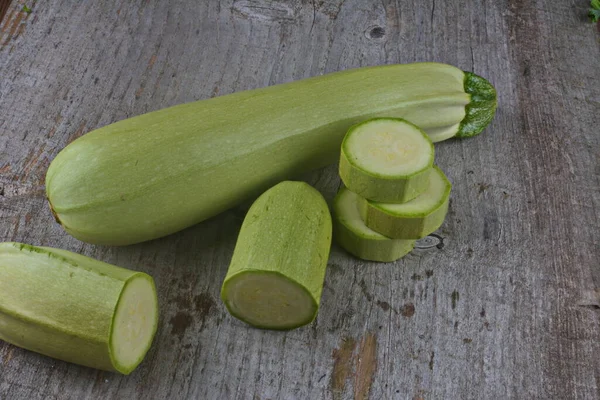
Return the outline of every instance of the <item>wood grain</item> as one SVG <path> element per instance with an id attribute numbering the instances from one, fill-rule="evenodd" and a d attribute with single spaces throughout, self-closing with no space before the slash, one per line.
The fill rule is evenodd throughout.
<path id="1" fill-rule="evenodd" d="M 374 2 L 354 0 L 274 1 L 134 1 L 77 2 L 53 0 L 33 3 L 31 13 L 23 13 L 21 2 L 14 0 L 0 26 L 0 240 L 60 247 L 154 275 L 159 293 L 161 320 L 155 343 L 140 368 L 127 377 L 71 365 L 0 343 L 0 399 L 173 398 L 232 399 L 596 399 L 600 398 L 600 135 L 600 96 L 598 31 L 586 21 L 587 1 L 406 0 Z M 311 326 L 286 333 L 254 330 L 228 316 L 218 297 L 244 213 L 243 206 L 166 238 L 123 248 L 92 246 L 69 237 L 53 220 L 44 197 L 44 175 L 50 161 L 69 142 L 91 130 L 117 120 L 180 103 L 354 67 L 425 60 L 447 62 L 489 78 L 498 90 L 499 108 L 494 122 L 480 137 L 438 144 L 436 160 L 454 184 L 449 216 L 435 239 L 394 264 L 375 264 L 357 260 L 333 246 L 319 316 Z M 331 200 L 340 185 L 335 165 L 303 177 Z"/>

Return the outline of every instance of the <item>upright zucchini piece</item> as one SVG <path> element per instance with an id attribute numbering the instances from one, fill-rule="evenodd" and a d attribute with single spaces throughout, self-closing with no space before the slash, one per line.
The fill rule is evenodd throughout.
<path id="1" fill-rule="evenodd" d="M 443 172 L 435 165 L 430 176 L 430 183 L 428 189 L 419 196 L 409 202 L 401 204 L 389 204 L 370 201 L 359 197 L 358 202 L 360 215 L 368 227 L 388 237 L 398 239 L 419 239 L 425 237 L 439 228 L 443 222 L 447 213 L 451 188 L 451 185 Z"/>
<path id="2" fill-rule="evenodd" d="M 0 339 L 26 349 L 69 362 L 99 369 L 127 374 L 131 373 L 143 359 L 152 342 L 157 326 L 158 307 L 154 281 L 149 275 L 121 268 L 64 250 L 45 247 L 38 247 L 17 243 L 0 243 Z"/>
<path id="3" fill-rule="evenodd" d="M 334 236 L 335 241 L 344 249 L 353 255 L 363 260 L 383 262 L 390 262 L 398 260 L 410 252 L 414 248 L 415 240 L 407 240 L 391 239 L 372 230 L 366 226 L 359 213 L 357 204 L 359 195 L 345 188 L 341 188 L 333 202 Z"/>
<path id="4" fill-rule="evenodd" d="M 310 323 L 316 316 L 320 300 L 331 243 L 332 224 L 328 206 L 319 192 L 304 182 L 284 181 L 262 194 L 250 208 L 242 226 L 227 275 L 222 286 L 221 297 L 229 312 L 235 317 L 255 327 L 280 330 L 291 329 Z"/>
<path id="5" fill-rule="evenodd" d="M 337 162 L 343 136 L 350 126 L 373 117 L 404 118 L 428 132 L 444 132 L 444 137 L 472 135 L 482 130 L 494 114 L 495 102 L 492 85 L 477 77 L 477 86 L 471 83 L 475 76 L 449 65 L 434 63 L 416 63 L 372 67 L 343 71 L 303 80 L 180 105 L 124 120 L 93 131 L 72 142 L 52 161 L 46 176 L 47 196 L 56 218 L 69 233 L 80 240 L 98 244 L 125 245 L 165 236 L 204 220 L 255 196 L 281 180 L 292 178 L 304 172 Z"/>
<path id="6" fill-rule="evenodd" d="M 342 143 L 339 171 L 342 180 L 347 188 L 364 198 L 375 201 L 393 203 L 403 203 L 413 199 L 426 190 L 429 184 L 429 177 L 434 161 L 434 146 L 426 134 L 416 126 L 405 120 L 388 118 L 376 118 L 356 125 L 349 129 Z"/>

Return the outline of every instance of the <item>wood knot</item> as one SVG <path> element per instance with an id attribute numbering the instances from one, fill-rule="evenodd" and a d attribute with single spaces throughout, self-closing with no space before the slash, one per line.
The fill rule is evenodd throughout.
<path id="1" fill-rule="evenodd" d="M 385 28 L 384 28 L 380 26 L 370 26 L 365 32 L 365 36 L 369 39 L 376 40 L 381 39 L 385 36 L 386 32 Z"/>

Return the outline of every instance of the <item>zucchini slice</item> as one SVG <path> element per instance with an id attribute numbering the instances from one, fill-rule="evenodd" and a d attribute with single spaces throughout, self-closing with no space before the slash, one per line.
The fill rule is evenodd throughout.
<path id="1" fill-rule="evenodd" d="M 385 118 L 375 118 L 356 125 L 349 129 L 342 143 L 339 172 L 342 180 L 348 189 L 367 199 L 380 202 L 393 203 L 403 203 L 413 199 L 427 189 L 429 182 L 429 175 L 434 162 L 434 146 L 430 139 L 420 128 L 409 122 L 401 119 Z"/>
<path id="2" fill-rule="evenodd" d="M 358 208 L 358 198 L 359 196 L 346 188 L 341 188 L 333 202 L 334 234 L 335 241 L 344 249 L 351 254 L 363 260 L 382 262 L 390 262 L 398 260 L 410 252 L 414 248 L 415 240 L 411 240 L 391 239 L 372 230 L 366 226 L 359 213 Z"/>
<path id="3" fill-rule="evenodd" d="M 332 229 L 331 218 L 327 204 L 319 192 L 304 182 L 285 181 L 264 192 L 251 206 L 242 225 L 228 272 L 222 287 L 221 297 L 231 315 L 257 328 L 281 330 L 291 329 L 310 323 L 315 317 L 318 310 L 331 243 Z"/>
<path id="4" fill-rule="evenodd" d="M 132 372 L 143 359 L 151 344 L 157 328 L 158 308 L 156 292 L 153 279 L 146 274 L 125 269 L 64 250 L 16 243 L 0 243 L 0 339 L 23 348 L 58 359 L 94 368 L 128 374 Z"/>
<path id="5" fill-rule="evenodd" d="M 359 197 L 358 202 L 360 215 L 368 227 L 388 237 L 398 239 L 420 239 L 437 230 L 443 222 L 447 213 L 451 188 L 451 184 L 443 172 L 435 165 L 430 176 L 428 189 L 415 199 L 403 204 L 390 204 L 370 201 Z"/>

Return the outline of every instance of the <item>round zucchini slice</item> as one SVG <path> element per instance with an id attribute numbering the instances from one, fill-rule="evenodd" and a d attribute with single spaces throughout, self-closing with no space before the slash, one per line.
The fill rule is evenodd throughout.
<path id="1" fill-rule="evenodd" d="M 351 254 L 361 259 L 370 261 L 383 262 L 390 262 L 395 261 L 403 257 L 413 249 L 416 240 L 408 240 L 392 239 L 378 233 L 367 227 L 361 218 L 359 213 L 357 204 L 359 196 L 346 188 L 341 188 L 334 200 L 333 207 L 334 229 L 334 239 L 341 247 Z"/>
<path id="2" fill-rule="evenodd" d="M 429 182 L 429 177 L 434 161 L 434 147 L 428 135 L 415 125 L 403 119 L 383 118 L 375 118 L 354 126 L 347 133 L 342 144 L 339 171 L 342 180 L 347 188 L 362 197 L 374 201 L 390 203 L 403 203 L 413 199 L 426 190 Z"/>
<path id="3" fill-rule="evenodd" d="M 411 201 L 401 204 L 393 204 L 370 201 L 359 197 L 358 202 L 360 215 L 368 227 L 388 237 L 398 239 L 420 239 L 437 230 L 442 224 L 447 214 L 451 189 L 451 184 L 441 170 L 436 165 L 431 176 L 427 190 Z"/>

